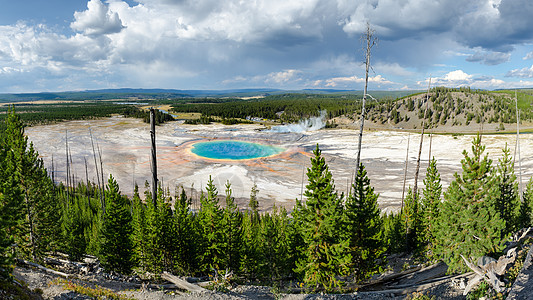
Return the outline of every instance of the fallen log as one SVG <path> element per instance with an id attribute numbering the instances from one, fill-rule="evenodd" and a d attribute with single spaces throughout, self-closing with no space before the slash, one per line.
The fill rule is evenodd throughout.
<path id="1" fill-rule="evenodd" d="M 428 281 L 440 277 L 445 276 L 448 269 L 448 266 L 444 262 L 440 262 L 421 269 L 415 272 L 408 274 L 404 275 L 401 277 L 394 280 L 396 284 L 400 286 L 403 285 L 411 285 Z"/>
<path id="2" fill-rule="evenodd" d="M 161 278 L 166 280 L 172 283 L 178 287 L 178 288 L 192 292 L 203 292 L 208 291 L 207 289 L 203 288 L 198 285 L 190 283 L 178 277 L 167 272 L 163 272 L 161 275 Z"/>
<path id="3" fill-rule="evenodd" d="M 422 269 L 422 267 L 416 267 L 399 273 L 395 273 L 382 276 L 375 279 L 369 282 L 363 284 L 359 286 L 354 286 L 354 288 L 361 289 L 370 288 L 370 287 L 382 284 L 395 280 L 404 276 L 418 271 Z"/>
<path id="4" fill-rule="evenodd" d="M 56 275 L 62 277 L 67 278 L 67 279 L 71 277 L 71 275 L 61 272 L 45 267 L 36 263 L 35 263 L 28 261 L 19 259 L 19 263 L 20 262 L 24 264 L 41 270 L 48 273 Z"/>
<path id="5" fill-rule="evenodd" d="M 440 279 L 436 279 L 435 281 L 428 283 L 418 285 L 414 285 L 409 287 L 403 288 L 399 288 L 383 290 L 372 291 L 364 292 L 358 292 L 358 294 L 368 295 L 389 294 L 400 295 L 404 295 L 416 292 L 423 291 L 435 287 L 451 280 L 463 277 L 470 278 L 476 275 L 472 272 L 469 272 L 451 277 L 447 276 L 446 278 Z"/>

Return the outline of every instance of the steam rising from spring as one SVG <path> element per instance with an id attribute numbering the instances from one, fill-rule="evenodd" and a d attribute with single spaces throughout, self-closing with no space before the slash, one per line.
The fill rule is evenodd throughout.
<path id="1" fill-rule="evenodd" d="M 287 133 L 291 132 L 298 133 L 309 131 L 315 131 L 324 128 L 326 125 L 326 110 L 320 111 L 320 115 L 315 117 L 311 117 L 307 119 L 301 120 L 299 123 L 293 124 L 282 125 L 274 126 L 269 130 L 270 132 Z"/>

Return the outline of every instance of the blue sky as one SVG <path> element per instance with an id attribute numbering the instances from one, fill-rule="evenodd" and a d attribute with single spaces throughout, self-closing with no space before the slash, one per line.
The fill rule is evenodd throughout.
<path id="1" fill-rule="evenodd" d="M 445 0 L 261 0 L 251 1 L 229 0 L 89 0 L 34 0 L 14 1 L 0 0 L 0 93 L 18 92 L 65 91 L 105 88 L 123 88 L 227 89 L 267 87 L 285 89 L 324 88 L 362 90 L 364 82 L 363 47 L 360 38 L 368 21 L 373 28 L 378 41 L 372 52 L 369 90 L 425 89 L 429 75 L 433 84 L 453 87 L 464 86 L 486 89 L 533 88 L 533 0 L 475 0 L 467 1 Z"/>

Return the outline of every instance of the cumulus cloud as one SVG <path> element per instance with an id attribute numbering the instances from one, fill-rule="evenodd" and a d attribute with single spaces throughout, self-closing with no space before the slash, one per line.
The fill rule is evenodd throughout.
<path id="1" fill-rule="evenodd" d="M 298 70 L 287 70 L 280 72 L 270 73 L 267 77 L 266 82 L 269 83 L 284 84 L 290 81 L 297 81 L 301 79 L 297 78 L 297 76 L 302 72 Z"/>
<path id="2" fill-rule="evenodd" d="M 514 46 L 533 42 L 533 17 L 532 2 L 527 0 L 473 0 L 457 5 L 457 0 L 363 0 L 359 1 L 337 0 L 259 0 L 253 1 L 231 0 L 222 1 L 216 0 L 88 0 L 86 10 L 72 13 L 71 32 L 59 32 L 55 26 L 27 23 L 0 26 L 0 68 L 7 68 L 62 74 L 66 77 L 76 73 L 92 79 L 105 75 L 107 84 L 142 86 L 154 85 L 167 87 L 204 88 L 256 86 L 264 84 L 294 88 L 311 86 L 320 87 L 359 88 L 364 74 L 364 54 L 354 37 L 362 32 L 368 20 L 375 29 L 379 41 L 372 53 L 372 64 L 377 75 L 370 78 L 376 88 L 403 87 L 410 78 L 424 76 L 436 64 L 446 63 L 442 70 L 450 70 L 448 64 L 461 53 L 469 53 L 466 60 L 487 65 L 496 65 L 509 60 L 510 51 Z M 17 72 L 2 70 L 3 78 Z M 476 82 L 473 78 L 462 78 L 465 83 Z M 533 59 L 533 51 L 523 59 Z"/>
<path id="3" fill-rule="evenodd" d="M 434 78 L 432 81 L 432 85 L 436 86 L 457 87 L 470 87 L 478 89 L 496 89 L 511 88 L 514 86 L 520 86 L 513 83 L 509 83 L 491 76 L 476 76 L 467 73 L 462 70 L 457 70 L 450 72 L 441 77 Z M 427 85 L 427 81 L 425 82 L 418 82 L 418 85 L 421 86 Z"/>
<path id="4" fill-rule="evenodd" d="M 533 64 L 531 67 L 527 67 L 520 69 L 516 69 L 509 71 L 506 75 L 506 77 L 512 77 L 529 78 L 533 78 Z"/>
<path id="5" fill-rule="evenodd" d="M 509 61 L 510 59 L 511 54 L 509 53 L 497 52 L 481 52 L 479 51 L 475 53 L 466 58 L 466 61 L 471 62 L 478 62 L 482 64 L 489 65 L 489 66 L 501 64 Z"/>
<path id="6" fill-rule="evenodd" d="M 332 78 L 325 80 L 325 86 L 334 88 L 339 86 L 344 87 L 348 87 L 351 85 L 349 84 L 358 83 L 363 83 L 365 82 L 365 78 L 361 78 L 356 76 L 350 76 L 348 77 L 338 77 Z M 369 82 L 380 85 L 381 84 L 394 84 L 393 82 L 388 80 L 384 78 L 380 75 L 375 75 L 377 76 L 369 77 Z M 354 88 L 353 85 L 352 88 Z"/>
<path id="7" fill-rule="evenodd" d="M 523 57 L 523 60 L 526 60 L 533 59 L 533 51 L 528 53 L 527 52 L 526 56 Z"/>
<path id="8" fill-rule="evenodd" d="M 355 1 L 337 0 L 340 11 L 346 12 L 343 29 L 349 33 L 361 34 L 364 30 L 366 21 L 370 21 L 380 37 L 389 40 L 398 40 L 426 34 L 444 34 L 469 47 L 478 47 L 505 52 L 512 50 L 512 45 L 530 41 L 533 37 L 533 33 L 530 29 L 533 25 L 533 2 L 529 0 L 475 0 L 463 2 L 459 6 L 455 0 L 434 1 L 430 0 L 408 0 L 404 1 L 386 0 L 377 0 Z"/>
<path id="9" fill-rule="evenodd" d="M 120 32 L 124 28 L 118 14 L 109 10 L 108 6 L 103 3 L 99 0 L 90 0 L 87 4 L 87 10 L 80 12 L 75 11 L 74 15 L 75 21 L 71 24 L 71 28 L 77 31 L 82 32 L 87 35 L 102 35 L 116 33 Z"/>

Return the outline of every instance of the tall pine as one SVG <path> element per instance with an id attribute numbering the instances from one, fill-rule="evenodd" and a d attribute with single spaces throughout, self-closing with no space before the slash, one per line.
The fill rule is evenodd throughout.
<path id="1" fill-rule="evenodd" d="M 132 258 L 133 250 L 133 245 L 131 237 L 132 231 L 132 216 L 130 210 L 130 203 L 127 197 L 120 194 L 119 186 L 113 177 L 110 175 L 106 191 L 106 208 L 101 231 L 101 235 L 100 258 L 105 269 L 115 271 L 123 274 L 127 274 L 131 273 L 133 262 Z"/>
<path id="2" fill-rule="evenodd" d="M 518 229 L 518 216 L 520 208 L 520 200 L 518 194 L 518 184 L 514 170 L 512 158 L 510 155 L 510 150 L 506 144 L 503 150 L 503 156 L 499 159 L 499 163 L 496 170 L 496 180 L 498 188 L 498 196 L 496 199 L 496 209 L 499 213 L 502 220 L 505 224 L 505 229 L 502 234 L 508 234 L 513 232 Z"/>
<path id="3" fill-rule="evenodd" d="M 10 140 L 12 138 L 8 133 L 8 128 L 13 125 L 11 121 L 6 123 L 0 122 L 0 281 L 11 279 L 11 275 L 13 262 L 14 229 L 22 220 L 23 195 L 19 184 L 20 180 L 20 174 L 18 169 L 15 164 L 15 152 L 11 151 Z M 11 112 L 6 119 L 12 118 Z"/>
<path id="4" fill-rule="evenodd" d="M 227 247 L 222 224 L 223 213 L 219 206 L 218 193 L 211 177 L 210 176 L 206 189 L 206 193 L 202 193 L 201 198 L 200 196 L 201 207 L 198 217 L 200 228 L 201 243 L 199 248 L 200 270 L 205 273 L 222 270 L 224 266 L 226 256 L 224 251 Z"/>
<path id="5" fill-rule="evenodd" d="M 439 172 L 437 168 L 437 163 L 435 158 L 433 157 L 429 164 L 424 181 L 425 189 L 423 190 L 423 194 L 421 206 L 422 216 L 422 232 L 420 235 L 420 242 L 427 250 L 431 249 L 434 242 L 434 233 L 439 213 L 439 209 L 442 193 L 442 186 Z"/>
<path id="6" fill-rule="evenodd" d="M 501 240 L 505 225 L 494 205 L 498 195 L 497 186 L 493 173 L 492 162 L 487 155 L 483 156 L 485 148 L 481 143 L 481 138 L 479 135 L 473 139 L 472 156 L 463 150 L 464 158 L 461 162 L 463 171 L 461 175 L 455 174 L 455 179 L 444 194 L 444 200 L 441 206 L 435 233 L 435 253 L 447 263 L 449 267 L 448 272 L 466 271 L 468 270 L 460 255 L 472 261 L 477 260 L 479 257 L 500 251 L 502 247 Z"/>
<path id="7" fill-rule="evenodd" d="M 349 252 L 352 258 L 350 266 L 357 281 L 364 280 L 380 270 L 380 266 L 384 263 L 384 252 L 385 250 L 382 233 L 382 227 L 383 223 L 381 218 L 377 200 L 379 195 L 375 193 L 363 164 L 360 164 L 355 181 L 352 187 L 353 192 L 348 197 L 345 204 L 345 213 L 346 231 L 349 242 Z"/>
<path id="8" fill-rule="evenodd" d="M 303 205 L 300 214 L 302 224 L 300 228 L 305 243 L 303 257 L 297 264 L 297 271 L 303 274 L 304 282 L 312 289 L 322 288 L 329 291 L 341 285 L 337 276 L 347 273 L 351 258 L 348 252 L 349 247 L 347 239 L 342 238 L 342 223 L 343 209 L 341 203 L 341 199 L 335 190 L 332 175 L 317 144 L 311 163 L 311 167 L 307 171 L 308 182 L 305 193 L 307 200 Z"/>
<path id="9" fill-rule="evenodd" d="M 533 189 L 533 178 L 530 178 L 526 187 L 526 189 L 523 193 L 523 200 L 520 204 L 520 208 L 518 220 L 518 224 L 519 228 L 525 228 L 529 227 L 533 225 L 532 221 Z"/>
<path id="10" fill-rule="evenodd" d="M 226 206 L 223 212 L 223 217 L 222 222 L 224 234 L 224 238 L 226 242 L 224 252 L 226 256 L 224 265 L 227 270 L 232 270 L 235 272 L 239 271 L 240 267 L 241 257 L 243 250 L 243 232 L 242 228 L 243 218 L 242 213 L 239 211 L 232 193 L 230 181 L 228 181 L 225 186 L 226 188 L 225 192 L 226 196 Z"/>

